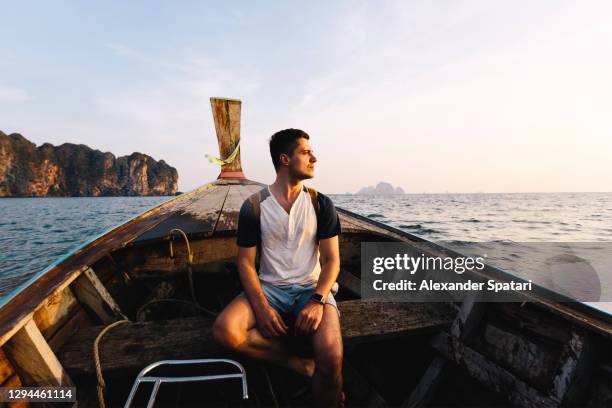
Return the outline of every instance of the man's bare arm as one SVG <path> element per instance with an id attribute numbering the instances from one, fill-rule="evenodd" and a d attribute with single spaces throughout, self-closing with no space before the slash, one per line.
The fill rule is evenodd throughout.
<path id="1" fill-rule="evenodd" d="M 319 245 L 320 257 L 322 268 L 315 292 L 327 297 L 339 274 L 340 266 L 338 236 L 327 239 L 320 240 Z M 302 310 L 297 317 L 295 325 L 297 332 L 304 334 L 312 333 L 317 330 L 321 322 L 323 315 L 323 305 L 312 302 L 309 302 Z"/>
<path id="2" fill-rule="evenodd" d="M 319 247 L 321 266 L 321 271 L 316 289 L 316 293 L 320 294 L 326 297 L 336 281 L 340 271 L 339 241 L 337 235 L 333 237 L 319 241 Z"/>
<path id="3" fill-rule="evenodd" d="M 255 266 L 255 262 L 257 247 L 238 247 L 238 254 L 237 263 L 240 279 L 248 299 L 254 309 L 266 307 L 268 303 L 263 293 Z"/>
<path id="4" fill-rule="evenodd" d="M 276 336 L 286 333 L 287 327 L 278 313 L 269 304 L 263 292 L 255 267 L 256 247 L 238 247 L 238 269 L 241 282 L 250 304 L 255 314 L 258 326 L 265 337 Z"/>

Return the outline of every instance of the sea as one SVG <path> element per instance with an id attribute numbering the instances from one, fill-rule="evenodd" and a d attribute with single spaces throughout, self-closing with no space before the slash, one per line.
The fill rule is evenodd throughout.
<path id="1" fill-rule="evenodd" d="M 483 194 L 410 194 L 380 197 L 356 195 L 330 195 L 335 205 L 434 242 L 456 243 L 503 243 L 512 254 L 513 262 L 521 261 L 519 247 L 535 243 L 583 243 L 596 252 L 607 276 L 612 275 L 609 268 L 612 257 L 608 248 L 612 248 L 612 193 L 513 193 Z M 32 276 L 96 236 L 173 197 L 91 197 L 83 198 L 0 198 L 0 301 Z M 602 279 L 602 294 L 612 298 L 612 284 Z M 522 269 L 517 267 L 513 273 L 520 274 Z"/>

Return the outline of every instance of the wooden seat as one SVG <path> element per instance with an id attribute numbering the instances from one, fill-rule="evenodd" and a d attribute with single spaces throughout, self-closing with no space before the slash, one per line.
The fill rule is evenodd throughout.
<path id="1" fill-rule="evenodd" d="M 152 362 L 167 359 L 185 359 L 228 355 L 225 351 L 214 343 L 211 332 L 212 322 L 211 318 L 195 317 L 168 320 L 128 323 L 115 327 L 105 335 L 100 344 L 100 357 L 104 375 L 111 377 L 135 373 Z M 346 344 L 387 339 L 416 334 L 448 327 L 454 316 L 453 310 L 444 304 L 397 303 L 353 300 L 338 303 L 341 316 L 343 337 Z M 58 356 L 63 366 L 73 377 L 95 375 L 94 361 L 92 348 L 95 338 L 104 326 L 96 326 L 80 329 L 60 350 Z"/>

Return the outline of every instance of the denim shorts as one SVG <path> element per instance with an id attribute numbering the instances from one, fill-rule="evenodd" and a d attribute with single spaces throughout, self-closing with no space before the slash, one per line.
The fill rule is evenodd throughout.
<path id="1" fill-rule="evenodd" d="M 260 281 L 263 292 L 269 304 L 278 312 L 283 316 L 297 316 L 310 300 L 316 288 L 316 284 L 305 284 L 307 285 L 291 284 L 276 285 L 266 282 Z M 338 310 L 337 305 L 332 293 L 329 293 L 325 302 L 331 305 Z M 246 295 L 243 291 L 240 295 L 246 297 Z"/>

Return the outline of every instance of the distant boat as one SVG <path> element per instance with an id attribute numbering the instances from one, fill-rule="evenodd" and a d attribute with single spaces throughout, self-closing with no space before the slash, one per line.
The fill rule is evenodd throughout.
<path id="1" fill-rule="evenodd" d="M 240 134 L 241 101 L 213 97 L 211 101 L 221 158 L 234 157 L 223 164 L 218 179 L 148 211 L 94 239 L 27 281 L 4 301 L 0 309 L 0 372 L 2 387 L 33 386 L 76 386 L 79 406 L 93 406 L 97 399 L 94 342 L 105 327 L 109 328 L 99 341 L 99 364 L 106 386 L 99 388 L 108 406 L 124 405 L 138 371 L 155 361 L 217 357 L 237 359 L 246 367 L 249 400 L 243 401 L 239 380 L 160 386 L 156 401 L 158 406 L 212 405 L 269 406 L 305 406 L 312 401 L 305 381 L 281 369 L 230 355 L 211 340 L 211 326 L 214 316 L 241 290 L 237 274 L 235 240 L 239 210 L 244 200 L 265 185 L 246 178 L 241 167 Z M 451 252 L 424 239 L 338 208 L 342 226 L 340 290 L 337 297 L 342 318 L 345 353 L 344 377 L 347 406 L 421 406 L 508 405 L 538 407 L 586 405 L 595 407 L 612 405 L 612 321 L 609 315 L 580 303 L 559 303 L 543 291 L 521 303 L 423 303 L 394 303 L 361 300 L 360 250 L 362 242 L 402 242 L 431 255 Z M 498 280 L 507 277 L 503 272 L 487 266 L 483 274 Z M 143 388 L 134 401 L 144 403 L 152 390 Z M 194 370 L 185 368 L 178 375 L 192 375 Z M 163 372 L 164 377 L 178 374 Z"/>

